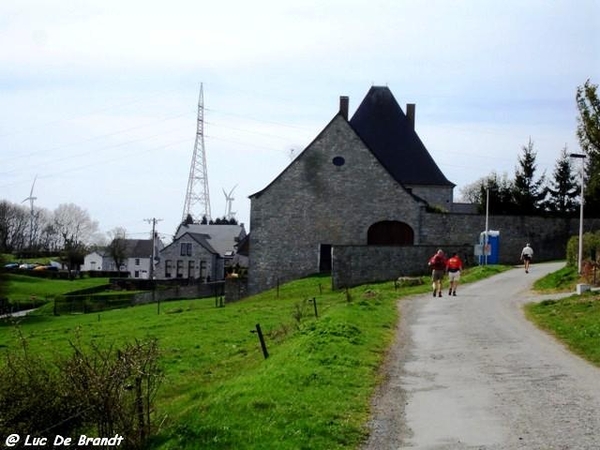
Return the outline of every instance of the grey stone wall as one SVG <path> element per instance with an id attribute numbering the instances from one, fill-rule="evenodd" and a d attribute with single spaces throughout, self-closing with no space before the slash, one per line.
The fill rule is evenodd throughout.
<path id="1" fill-rule="evenodd" d="M 578 235 L 579 227 L 579 218 L 565 219 L 550 218 L 527 216 L 489 216 L 489 229 L 500 231 L 499 242 L 499 263 L 504 264 L 514 264 L 518 263 L 521 251 L 528 241 L 535 251 L 534 260 L 546 261 L 556 259 L 564 259 L 566 252 L 566 245 L 569 238 Z M 466 244 L 474 245 L 478 242 L 480 233 L 485 230 L 485 215 L 451 214 L 444 214 L 426 213 L 424 217 L 421 232 L 421 244 L 442 245 L 446 243 L 455 245 Z M 591 231 L 600 229 L 600 219 L 584 219 L 584 230 Z"/>
<path id="2" fill-rule="evenodd" d="M 332 251 L 332 284 L 334 289 L 354 286 L 365 283 L 395 280 L 400 276 L 426 275 L 429 271 L 426 264 L 429 258 L 438 248 L 442 248 L 447 254 L 457 251 L 467 266 L 477 265 L 478 261 L 474 254 L 474 245 L 478 242 L 479 234 L 485 227 L 485 216 L 446 214 L 426 214 L 424 221 L 423 244 L 414 246 L 333 246 Z M 504 264 L 520 264 L 520 252 L 528 241 L 534 249 L 534 262 L 564 259 L 566 254 L 566 245 L 569 238 L 578 235 L 579 227 L 579 219 L 559 219 L 519 216 L 491 216 L 489 220 L 490 228 L 500 231 L 499 246 L 499 263 Z M 600 219 L 586 219 L 584 223 L 584 231 L 594 231 L 600 229 Z"/>
<path id="3" fill-rule="evenodd" d="M 249 290 L 252 294 L 289 280 L 315 273 L 319 270 L 319 244 L 338 245 L 363 245 L 367 243 L 367 231 L 372 224 L 385 220 L 400 220 L 418 231 L 424 207 L 400 185 L 388 173 L 341 116 L 336 116 L 319 136 L 267 188 L 251 197 L 251 220 L 249 274 Z M 334 158 L 343 158 L 344 163 L 339 165 L 334 164 Z"/>
<path id="4" fill-rule="evenodd" d="M 223 260 L 219 259 L 196 241 L 189 234 L 186 234 L 174 240 L 173 243 L 162 249 L 160 253 L 160 262 L 156 265 L 154 274 L 156 279 L 182 278 L 203 279 L 209 276 L 212 281 L 224 279 L 224 273 Z M 192 255 L 181 255 L 181 244 L 192 244 Z M 182 267 L 181 277 L 178 277 L 177 270 L 178 261 L 181 261 Z M 170 277 L 167 277 L 167 271 L 166 269 L 167 261 L 170 261 Z M 190 272 L 190 261 L 193 265 L 193 269 Z M 203 263 L 203 268 L 200 267 Z"/>
<path id="5" fill-rule="evenodd" d="M 407 186 L 412 192 L 414 194 L 426 200 L 431 206 L 435 206 L 447 211 L 452 210 L 453 198 L 453 190 L 451 186 L 432 186 L 408 185 Z"/>
<path id="6" fill-rule="evenodd" d="M 225 302 L 229 303 L 237 301 L 248 296 L 248 281 L 245 277 L 243 278 L 226 278 L 224 281 L 224 290 Z"/>
<path id="7" fill-rule="evenodd" d="M 332 250 L 332 289 L 339 289 L 367 283 L 395 280 L 402 276 L 419 276 L 428 274 L 430 270 L 427 263 L 439 247 L 435 246 L 421 245 L 417 246 L 334 246 Z M 473 263 L 472 246 L 449 246 L 444 250 L 448 255 L 456 251 L 461 257 L 467 266 Z"/>

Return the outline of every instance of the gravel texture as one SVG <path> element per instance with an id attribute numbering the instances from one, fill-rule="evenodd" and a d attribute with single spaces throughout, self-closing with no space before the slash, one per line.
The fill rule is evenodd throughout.
<path id="1" fill-rule="evenodd" d="M 531 449 L 535 450 L 566 449 L 583 450 L 600 449 L 600 370 L 569 352 L 552 337 L 539 330 L 524 318 L 522 304 L 560 295 L 538 296 L 529 289 L 535 279 L 560 268 L 561 263 L 535 264 L 527 275 L 522 269 L 515 269 L 476 283 L 460 286 L 455 297 L 434 298 L 428 294 L 401 300 L 399 306 L 402 315 L 395 344 L 391 350 L 385 368 L 385 380 L 373 402 L 373 419 L 370 424 L 371 435 L 363 450 L 410 449 L 435 450 L 458 449 Z"/>

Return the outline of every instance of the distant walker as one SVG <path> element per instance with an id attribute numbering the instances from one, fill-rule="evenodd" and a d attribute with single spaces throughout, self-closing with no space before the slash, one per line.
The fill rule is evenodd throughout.
<path id="1" fill-rule="evenodd" d="M 526 274 L 527 273 L 529 273 L 529 269 L 531 261 L 532 261 L 534 252 L 529 243 L 527 243 L 525 247 L 523 249 L 521 253 L 521 261 L 523 261 Z"/>

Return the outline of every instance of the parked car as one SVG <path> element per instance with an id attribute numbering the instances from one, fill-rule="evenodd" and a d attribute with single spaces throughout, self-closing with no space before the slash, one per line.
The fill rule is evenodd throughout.
<path id="1" fill-rule="evenodd" d="M 29 270 L 33 269 L 39 265 L 36 264 L 28 263 L 24 263 L 19 266 L 19 269 L 24 269 Z"/>
<path id="2" fill-rule="evenodd" d="M 9 264 L 5 264 L 4 267 L 6 269 L 16 269 L 20 267 L 19 263 L 7 263 Z"/>
<path id="3" fill-rule="evenodd" d="M 32 269 L 35 271 L 58 271 L 58 267 L 57 267 L 50 265 L 39 265 L 35 267 Z"/>

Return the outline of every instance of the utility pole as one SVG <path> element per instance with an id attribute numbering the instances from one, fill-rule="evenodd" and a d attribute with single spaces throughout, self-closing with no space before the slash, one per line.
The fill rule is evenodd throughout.
<path id="1" fill-rule="evenodd" d="M 145 221 L 152 224 L 152 249 L 150 266 L 149 271 L 149 276 L 150 280 L 154 280 L 154 266 L 155 260 L 156 238 L 156 230 L 155 232 L 157 222 L 162 221 L 162 219 L 150 218 L 152 219 L 143 219 Z"/>
<path id="2" fill-rule="evenodd" d="M 489 232 L 489 191 L 490 189 L 488 185 L 486 188 L 486 207 L 485 224 L 484 251 L 484 265 L 487 265 L 488 261 L 488 254 Z"/>
<path id="3" fill-rule="evenodd" d="M 197 128 L 195 144 L 191 164 L 182 218 L 182 222 L 191 216 L 194 222 L 200 222 L 203 216 L 210 220 L 211 214 L 206 157 L 204 142 L 204 112 L 203 87 L 201 83 L 198 105 Z M 198 205 L 199 209 L 193 208 Z"/>

